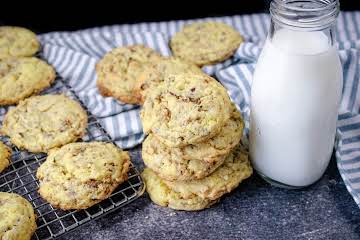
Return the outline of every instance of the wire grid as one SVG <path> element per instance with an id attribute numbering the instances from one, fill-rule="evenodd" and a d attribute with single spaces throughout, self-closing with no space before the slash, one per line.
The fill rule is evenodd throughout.
<path id="1" fill-rule="evenodd" d="M 12 144 L 7 137 L 1 136 L 0 139 L 2 141 L 12 149 L 11 163 L 7 170 L 0 175 L 0 192 L 12 192 L 21 195 L 30 201 L 34 207 L 37 217 L 37 222 L 38 228 L 32 239 L 50 239 L 58 237 L 92 220 L 108 213 L 123 206 L 141 196 L 144 191 L 144 184 L 137 169 L 131 163 L 128 175 L 128 180 L 119 186 L 112 194 L 109 198 L 85 210 L 65 211 L 53 208 L 51 205 L 41 198 L 37 191 L 39 187 L 39 183 L 36 177 L 37 168 L 46 160 L 47 155 L 43 153 L 37 154 L 21 150 Z M 112 142 L 110 137 L 94 116 L 90 113 L 71 88 L 64 82 L 62 78 L 58 77 L 53 86 L 41 94 L 51 94 L 62 93 L 71 98 L 78 101 L 87 112 L 88 116 L 88 124 L 87 131 L 82 141 L 99 141 Z M 9 107 L 0 108 L 0 118 L 2 119 Z"/>

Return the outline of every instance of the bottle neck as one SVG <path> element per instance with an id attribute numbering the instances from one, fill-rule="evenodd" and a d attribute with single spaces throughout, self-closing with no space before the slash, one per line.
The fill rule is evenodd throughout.
<path id="1" fill-rule="evenodd" d="M 333 46 L 335 42 L 335 26 L 336 20 L 339 14 L 339 0 L 273 0 L 270 5 L 271 21 L 269 36 L 270 42 L 279 37 L 289 40 L 280 45 L 293 45 L 296 43 L 302 45 L 310 45 Z"/>
<path id="2" fill-rule="evenodd" d="M 282 27 L 300 31 L 317 31 L 326 29 L 332 27 L 335 23 L 340 11 L 340 7 L 339 0 L 273 0 L 270 6 L 270 10 L 271 18 L 274 23 L 274 25 L 278 25 Z"/>

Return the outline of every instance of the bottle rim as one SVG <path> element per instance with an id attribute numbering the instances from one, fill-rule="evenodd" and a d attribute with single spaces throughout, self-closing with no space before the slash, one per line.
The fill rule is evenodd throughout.
<path id="1" fill-rule="evenodd" d="M 332 26 L 335 22 L 339 14 L 340 10 L 340 5 L 339 0 L 273 0 L 270 5 L 270 13 L 273 21 L 283 26 L 293 28 L 312 31 L 324 29 Z"/>

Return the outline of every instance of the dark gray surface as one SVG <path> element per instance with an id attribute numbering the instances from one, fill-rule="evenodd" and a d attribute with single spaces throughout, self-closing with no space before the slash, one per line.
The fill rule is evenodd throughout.
<path id="1" fill-rule="evenodd" d="M 360 211 L 348 192 L 338 172 L 334 159 L 332 159 L 330 166 L 321 180 L 307 189 L 299 190 L 286 190 L 273 187 L 266 183 L 256 174 L 244 182 L 234 192 L 223 197 L 220 202 L 209 209 L 197 212 L 189 212 L 175 211 L 157 206 L 151 202 L 146 194 L 123 208 L 104 217 L 79 228 L 60 239 L 102 239 L 106 240 L 117 239 L 215 239 L 219 240 L 230 239 L 360 239 Z M 142 165 L 139 148 L 131 151 L 133 162 L 142 169 Z"/>

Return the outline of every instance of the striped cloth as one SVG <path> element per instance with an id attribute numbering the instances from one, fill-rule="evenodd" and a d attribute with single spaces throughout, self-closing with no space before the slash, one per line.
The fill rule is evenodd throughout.
<path id="1" fill-rule="evenodd" d="M 122 25 L 108 26 L 72 32 L 56 32 L 44 34 L 39 37 L 43 47 L 42 56 L 56 68 L 59 74 L 66 79 L 89 109 L 99 119 L 101 123 L 120 147 L 125 148 L 130 148 L 142 142 L 144 137 L 139 116 L 139 106 L 123 104 L 113 99 L 100 96 L 96 86 L 95 64 L 103 55 L 114 47 L 135 44 L 143 44 L 153 48 L 166 56 L 171 54 L 168 45 L 169 38 L 185 24 L 193 22 L 214 20 L 223 22 L 233 26 L 244 36 L 245 42 L 237 51 L 234 57 L 221 64 L 205 67 L 203 71 L 215 76 L 226 87 L 231 98 L 236 103 L 243 115 L 246 123 L 245 143 L 248 135 L 250 92 L 253 72 L 255 67 L 256 60 L 266 37 L 269 23 L 269 16 L 265 14 L 239 16 L 153 23 L 144 23 L 132 25 Z M 343 94 L 338 121 L 337 138 L 335 146 L 338 168 L 347 188 L 356 202 L 360 206 L 360 112 L 359 79 L 360 17 L 360 12 L 342 12 L 339 17 L 336 30 L 338 38 L 337 44 L 344 70 L 344 81 Z"/>

